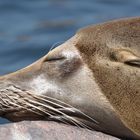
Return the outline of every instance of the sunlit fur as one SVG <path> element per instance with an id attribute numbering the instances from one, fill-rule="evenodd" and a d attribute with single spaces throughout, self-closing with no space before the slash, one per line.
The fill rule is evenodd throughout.
<path id="1" fill-rule="evenodd" d="M 83 59 L 88 66 L 93 72 L 97 82 L 100 86 L 104 94 L 115 109 L 126 126 L 139 135 L 140 135 L 140 18 L 131 18 L 129 19 L 125 19 L 113 21 L 101 24 L 94 26 L 90 26 L 79 30 L 75 37 L 77 41 L 75 43 Z"/>
<path id="2" fill-rule="evenodd" d="M 0 116 L 7 118 L 12 121 L 31 120 L 50 120 L 57 121 L 82 127 L 103 132 L 114 136 L 129 139 L 140 139 L 140 63 L 140 18 L 134 18 L 132 19 L 126 19 L 117 21 L 113 21 L 102 24 L 87 27 L 78 31 L 72 38 L 54 49 L 50 50 L 48 54 L 29 66 L 16 72 L 0 77 Z"/>

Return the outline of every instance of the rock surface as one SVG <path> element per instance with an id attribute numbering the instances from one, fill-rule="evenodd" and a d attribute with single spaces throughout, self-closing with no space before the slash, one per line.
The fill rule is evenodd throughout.
<path id="1" fill-rule="evenodd" d="M 23 121 L 23 122 L 0 125 L 0 140 L 119 140 L 119 139 L 99 132 L 87 130 L 87 129 L 78 128 L 73 126 L 69 126 L 67 125 L 54 122 L 38 121 Z"/>

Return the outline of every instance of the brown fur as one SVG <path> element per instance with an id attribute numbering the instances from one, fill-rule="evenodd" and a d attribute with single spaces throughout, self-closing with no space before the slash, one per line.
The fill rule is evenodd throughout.
<path id="1" fill-rule="evenodd" d="M 93 26 L 90 26 L 79 31 L 77 33 L 74 37 L 76 46 L 81 54 L 85 62 L 92 71 L 93 71 L 96 81 L 99 85 L 110 103 L 111 103 L 125 125 L 127 127 L 140 136 L 140 69 L 139 65 L 129 65 L 129 63 L 124 63 L 132 59 L 135 61 L 136 58 L 140 63 L 140 18 L 134 18 L 132 19 L 128 19 L 110 22 Z M 124 56 L 118 57 L 116 56 L 121 52 L 125 51 Z"/>
<path id="2" fill-rule="evenodd" d="M 64 122 L 67 120 L 71 125 L 71 123 L 75 125 L 93 129 L 119 137 L 123 138 L 138 139 L 140 138 L 140 18 L 135 18 L 131 19 L 127 19 L 118 21 L 115 21 L 88 27 L 81 30 L 73 37 L 63 44 L 51 51 L 45 56 L 40 59 L 36 62 L 29 66 L 16 72 L 0 77 L 0 115 L 13 121 L 30 120 L 42 119 Z M 69 117 L 69 114 L 73 118 Z M 85 116 L 82 112 L 84 112 Z M 90 118 L 86 116 L 90 116 Z"/>

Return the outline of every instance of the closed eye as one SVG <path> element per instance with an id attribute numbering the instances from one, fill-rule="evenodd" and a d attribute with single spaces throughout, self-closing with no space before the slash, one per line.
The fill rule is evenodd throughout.
<path id="1" fill-rule="evenodd" d="M 67 58 L 60 56 L 62 57 L 48 57 L 43 61 L 45 62 L 49 62 L 58 61 L 66 59 Z"/>
<path id="2" fill-rule="evenodd" d="M 140 67 L 140 59 L 135 59 L 137 60 L 131 60 L 125 61 L 125 65 L 126 64 L 133 66 Z"/>
<path id="3" fill-rule="evenodd" d="M 121 62 L 126 64 L 130 66 L 136 67 L 140 67 L 140 57 L 136 55 L 132 52 L 129 50 L 116 50 L 118 51 L 111 52 L 110 58 L 113 60 L 117 62 Z"/>

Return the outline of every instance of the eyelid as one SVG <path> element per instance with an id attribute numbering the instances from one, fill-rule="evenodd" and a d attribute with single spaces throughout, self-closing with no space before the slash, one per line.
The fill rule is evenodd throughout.
<path id="1" fill-rule="evenodd" d="M 57 61 L 67 59 L 63 56 L 60 57 L 60 56 L 56 57 L 49 57 L 44 60 L 46 62 Z"/>
<path id="2" fill-rule="evenodd" d="M 134 66 L 140 67 L 140 59 L 136 59 L 134 60 L 130 60 L 124 62 L 129 65 Z"/>

